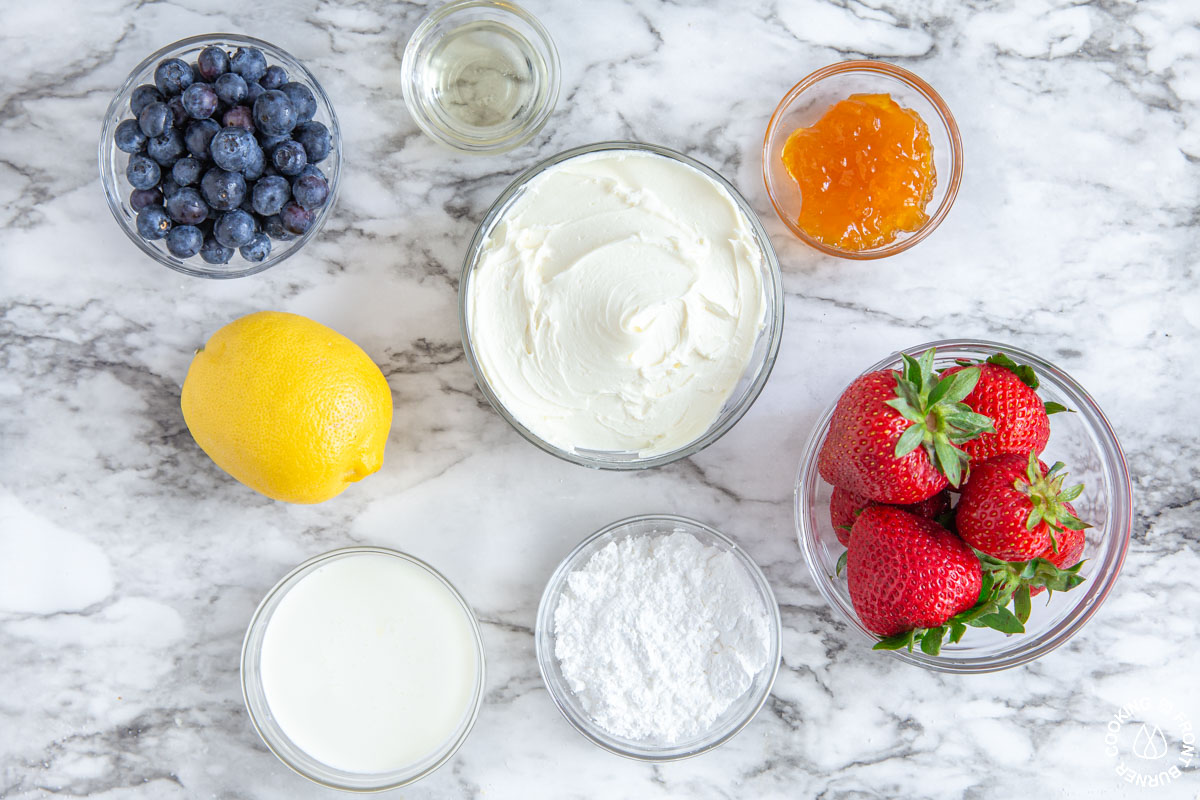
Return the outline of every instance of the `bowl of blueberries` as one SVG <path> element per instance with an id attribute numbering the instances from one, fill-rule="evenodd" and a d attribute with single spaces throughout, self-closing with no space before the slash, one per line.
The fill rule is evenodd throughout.
<path id="1" fill-rule="evenodd" d="M 210 34 L 183 39 L 150 55 L 133 70 L 106 112 L 99 149 L 101 177 L 109 208 L 126 234 L 141 250 L 164 265 L 190 276 L 233 279 L 264 271 L 297 252 L 319 231 L 335 202 L 339 181 L 341 158 L 340 130 L 331 102 L 311 73 L 290 54 L 264 41 L 235 34 Z"/>

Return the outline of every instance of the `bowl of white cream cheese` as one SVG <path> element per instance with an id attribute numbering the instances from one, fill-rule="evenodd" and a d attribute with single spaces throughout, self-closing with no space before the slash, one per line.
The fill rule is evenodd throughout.
<path id="1" fill-rule="evenodd" d="M 764 229 L 747 202 L 728 181 L 707 166 L 665 147 L 630 142 L 604 142 L 561 152 L 520 175 L 498 198 L 479 225 L 467 252 L 460 284 L 460 318 L 465 354 L 488 401 L 522 436 L 545 451 L 579 465 L 608 469 L 638 469 L 669 463 L 697 452 L 727 433 L 757 398 L 773 367 L 782 334 L 783 296 L 779 264 Z"/>

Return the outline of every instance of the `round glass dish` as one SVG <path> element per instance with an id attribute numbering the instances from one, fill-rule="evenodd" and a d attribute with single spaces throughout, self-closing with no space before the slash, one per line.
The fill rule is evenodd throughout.
<path id="1" fill-rule="evenodd" d="M 507 152 L 527 142 L 541 130 L 556 105 L 561 80 L 558 52 L 547 30 L 533 15 L 514 3 L 485 0 L 456 0 L 433 10 L 416 28 L 404 50 L 401 71 L 402 94 L 410 114 L 422 131 L 434 140 L 464 152 L 488 154 Z"/>
<path id="2" fill-rule="evenodd" d="M 1069 592 L 1055 592 L 1047 604 L 1044 594 L 1034 598 L 1032 613 L 1024 634 L 1008 636 L 990 629 L 970 628 L 959 644 L 945 643 L 938 657 L 905 650 L 887 651 L 894 658 L 932 670 L 955 673 L 986 673 L 1010 668 L 1035 660 L 1066 642 L 1089 620 L 1110 592 L 1123 563 L 1132 529 L 1132 489 L 1124 454 L 1106 417 L 1083 388 L 1060 368 L 1031 353 L 1005 344 L 976 340 L 942 340 L 915 346 L 902 351 L 914 356 L 936 346 L 935 369 L 953 366 L 955 359 L 982 360 L 1000 351 L 1034 368 L 1040 381 L 1039 395 L 1046 401 L 1056 401 L 1077 412 L 1051 416 L 1051 436 L 1043 458 L 1048 464 L 1061 459 L 1067 466 L 1069 484 L 1084 483 L 1084 493 L 1074 505 L 1081 517 L 1095 527 L 1088 529 L 1081 573 L 1087 581 Z M 867 649 L 879 638 L 865 629 L 855 614 L 845 578 L 835 577 L 835 565 L 843 550 L 830 523 L 829 500 L 832 488 L 819 477 L 816 457 L 825 439 L 836 402 L 820 418 L 803 452 L 795 492 L 795 510 L 798 540 L 814 580 L 822 596 L 849 627 L 862 635 L 862 648 Z M 880 360 L 863 373 L 900 367 L 899 353 Z"/>
<path id="3" fill-rule="evenodd" d="M 164 266 L 194 277 L 222 279 L 243 277 L 267 270 L 298 252 L 322 227 L 336 202 L 339 185 L 342 155 L 340 127 L 331 102 L 313 75 L 292 55 L 270 43 L 244 35 L 216 33 L 196 36 L 181 40 L 156 51 L 134 68 L 110 104 L 104 118 L 98 151 L 101 179 L 108 206 L 120 227 L 138 248 Z M 154 68 L 165 58 L 179 58 L 192 64 L 201 50 L 211 44 L 230 50 L 245 46 L 261 49 L 269 65 L 279 64 L 287 71 L 289 80 L 304 84 L 316 97 L 317 109 L 314 120 L 324 123 L 331 133 L 332 147 L 329 156 L 317 165 L 328 178 L 329 198 L 306 233 L 290 241 L 272 240 L 272 253 L 260 263 L 248 262 L 236 252 L 228 264 L 220 265 L 209 264 L 198 256 L 181 260 L 167 252 L 165 240 L 147 241 L 139 236 L 136 229 L 136 214 L 128 201 L 133 188 L 126 179 L 125 168 L 129 155 L 117 149 L 114 140 L 117 125 L 124 119 L 132 118 L 129 102 L 133 91 L 141 84 L 153 84 Z"/>
<path id="4" fill-rule="evenodd" d="M 241 657 L 241 680 L 244 700 L 252 723 L 268 749 L 293 771 L 318 784 L 335 789 L 353 792 L 373 792 L 389 790 L 410 784 L 430 774 L 452 757 L 465 740 L 474 726 L 482 700 L 485 681 L 485 664 L 482 640 L 476 617 L 463 597 L 448 580 L 428 564 L 410 555 L 386 548 L 360 546 L 339 549 L 319 555 L 299 565 L 278 582 L 267 594 L 253 615 L 244 640 Z M 272 616 L 286 594 L 304 578 L 320 567 L 333 561 L 363 555 L 382 555 L 401 559 L 424 570 L 447 588 L 461 606 L 469 621 L 474 635 L 477 665 L 475 686 L 470 706 L 454 735 L 449 738 L 443 747 L 420 762 L 385 773 L 369 774 L 346 771 L 331 767 L 313 758 L 295 744 L 279 726 L 266 700 L 260 667 L 264 638 Z"/>
<path id="5" fill-rule="evenodd" d="M 781 662 L 781 620 L 778 606 L 770 586 L 760 568 L 735 542 L 711 527 L 687 518 L 673 515 L 639 515 L 615 522 L 586 538 L 562 561 L 549 580 L 540 601 L 535 628 L 535 647 L 540 671 L 553 701 L 568 722 L 589 740 L 612 753 L 636 760 L 656 762 L 686 759 L 716 748 L 736 735 L 755 717 L 769 695 Z M 612 735 L 592 721 L 566 682 L 555 654 L 554 615 L 570 573 L 581 567 L 592 555 L 611 542 L 637 536 L 664 535 L 676 532 L 688 532 L 702 543 L 733 554 L 760 595 L 768 614 L 770 634 L 768 663 L 755 677 L 750 688 L 719 717 L 707 732 L 691 739 L 669 744 L 640 740 L 630 740 Z"/>
<path id="6" fill-rule="evenodd" d="M 962 174 L 963 150 L 959 129 L 947 105 L 930 85 L 908 70 L 879 61 L 861 60 L 829 65 L 812 73 L 790 89 L 774 111 L 765 133 L 762 156 L 764 182 L 773 207 L 780 218 L 795 235 L 811 247 L 831 256 L 854 259 L 876 259 L 900 253 L 921 241 L 936 229 L 948 213 L 958 193 Z M 854 251 L 829 246 L 809 236 L 798 224 L 802 199 L 796 182 L 789 174 L 782 161 L 783 148 L 789 135 L 796 129 L 813 125 L 831 106 L 855 93 L 887 93 L 902 106 L 916 111 L 928 126 L 933 147 L 936 184 L 933 196 L 927 207 L 928 219 L 917 231 L 901 233 L 894 241 L 880 247 Z"/>
<path id="7" fill-rule="evenodd" d="M 615 141 L 596 143 L 561 152 L 532 167 L 517 177 L 493 203 L 478 226 L 467 250 L 459 285 L 459 319 L 465 354 L 482 392 L 496 411 L 528 441 L 550 454 L 579 465 L 594 468 L 619 470 L 642 469 L 664 465 L 695 454 L 716 441 L 737 423 L 758 397 L 773 368 L 781 341 L 784 318 L 784 298 L 779 263 L 762 224 L 748 203 L 729 181 L 707 166 L 678 152 L 651 144 Z M 766 311 L 765 318 L 744 373 L 715 420 L 704 434 L 686 445 L 660 455 L 644 456 L 632 451 L 565 450 L 544 440 L 524 426 L 505 406 L 495 393 L 479 363 L 475 350 L 469 315 L 470 288 L 473 274 L 492 229 L 502 222 L 506 211 L 520 196 L 530 182 L 551 167 L 575 157 L 596 152 L 623 150 L 653 153 L 678 161 L 699 171 L 724 188 L 735 201 L 749 223 L 761 251 L 762 281 Z"/>

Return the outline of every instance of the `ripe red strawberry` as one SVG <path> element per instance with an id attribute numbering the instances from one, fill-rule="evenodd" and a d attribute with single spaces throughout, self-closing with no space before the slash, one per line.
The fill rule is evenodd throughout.
<path id="1" fill-rule="evenodd" d="M 896 508 L 873 506 L 862 512 L 854 523 L 851 535 L 847 567 L 850 596 L 856 612 L 865 627 L 880 636 L 889 637 L 920 629 L 938 629 L 955 615 L 972 607 L 979 598 L 982 578 L 980 563 L 969 547 L 955 535 L 933 522 Z"/>
<path id="2" fill-rule="evenodd" d="M 1065 476 L 1061 461 L 1048 469 L 1031 453 L 1027 456 L 1012 454 L 999 455 L 973 466 L 956 509 L 956 525 L 959 535 L 974 548 L 1001 561 L 1026 561 L 1050 549 L 1059 549 L 1054 538 L 1065 530 L 1082 530 L 1088 526 L 1077 518 L 1069 503 L 1080 495 L 1084 487 L 1080 484 L 1065 490 L 1061 487 Z"/>
<path id="3" fill-rule="evenodd" d="M 841 394 L 830 421 L 830 429 L 818 455 L 818 473 L 830 484 L 878 502 L 900 505 L 921 502 L 948 485 L 959 486 L 968 455 L 957 446 L 991 429 L 991 420 L 972 411 L 960 401 L 971 392 L 980 373 L 977 367 L 966 368 L 940 380 L 932 371 L 934 352 L 931 348 L 917 361 L 903 354 L 904 372 L 889 370 L 869 373 L 857 379 Z"/>
<path id="4" fill-rule="evenodd" d="M 1082 560 L 1086 542 L 1086 536 L 1085 531 L 1068 528 L 1058 531 L 1057 540 L 1058 549 L 1048 548 L 1037 556 L 1050 562 L 1060 569 L 1070 568 Z M 1031 596 L 1035 596 L 1046 590 L 1041 586 L 1033 586 L 1031 590 Z M 1069 502 L 1062 505 L 1073 515 L 1077 515 L 1075 510 Z"/>
<path id="5" fill-rule="evenodd" d="M 962 443 L 962 448 L 971 458 L 973 464 L 1003 453 L 1027 454 L 1031 452 L 1040 454 L 1044 449 L 1051 433 L 1046 405 L 1035 391 L 1039 383 L 1031 367 L 1018 365 L 1005 355 L 999 353 L 978 366 L 981 375 L 973 390 L 963 399 L 964 403 L 975 411 L 992 419 L 994 431 L 982 433 L 978 438 Z M 943 378 L 970 367 L 958 366 L 945 370 Z"/>
<path id="6" fill-rule="evenodd" d="M 834 486 L 830 500 L 830 511 L 831 523 L 839 542 L 844 546 L 848 546 L 851 529 L 860 512 L 873 505 L 878 505 L 869 499 Z M 918 503 L 897 507 L 924 518 L 933 520 L 950 509 L 950 498 L 948 490 L 943 490 Z"/>

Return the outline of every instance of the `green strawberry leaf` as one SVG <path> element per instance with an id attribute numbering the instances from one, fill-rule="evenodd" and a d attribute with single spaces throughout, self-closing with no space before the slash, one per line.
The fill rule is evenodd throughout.
<path id="1" fill-rule="evenodd" d="M 1013 594 L 1015 615 L 1019 621 L 1023 624 L 1027 622 L 1031 613 L 1031 599 L 1030 588 L 1028 584 L 1024 584 Z"/>
<path id="2" fill-rule="evenodd" d="M 938 384 L 930 394 L 929 399 L 931 404 L 943 401 L 953 404 L 963 401 L 976 386 L 980 377 L 980 371 L 978 367 L 971 367 L 957 372 L 948 379 L 939 380 Z"/>
<path id="3" fill-rule="evenodd" d="M 926 431 L 924 422 L 912 425 L 906 429 L 897 442 L 894 453 L 897 458 L 902 458 L 913 451 L 921 445 Z"/>
<path id="4" fill-rule="evenodd" d="M 1049 401 L 1044 403 L 1046 414 L 1050 415 L 1063 412 L 1076 413 L 1074 410 L 1056 402 L 1053 401 Z"/>
<path id="5" fill-rule="evenodd" d="M 928 655 L 935 656 L 939 655 L 942 642 L 946 633 L 946 628 L 941 626 L 930 629 L 928 629 L 921 638 L 921 650 Z"/>
<path id="6" fill-rule="evenodd" d="M 962 480 L 962 468 L 963 464 L 959 456 L 962 451 L 958 450 L 945 438 L 934 438 L 935 464 L 947 479 L 951 485 L 957 488 Z"/>
<path id="7" fill-rule="evenodd" d="M 1083 484 L 1078 484 L 1060 493 L 1057 499 L 1060 502 L 1069 502 L 1074 500 L 1082 494 L 1084 488 Z"/>
<path id="8" fill-rule="evenodd" d="M 1036 390 L 1039 388 L 1039 381 L 1034 370 L 1031 366 L 1018 364 L 1005 354 L 1001 353 L 997 353 L 989 358 L 985 362 L 1007 369 L 1015 374 L 1024 383 L 1031 389 Z"/>
<path id="9" fill-rule="evenodd" d="M 911 630 L 906 632 L 887 637 L 882 638 L 874 645 L 872 649 L 877 650 L 898 650 L 907 647 L 911 650 L 913 645 L 914 631 Z"/>
<path id="10" fill-rule="evenodd" d="M 985 626 L 1011 635 L 1025 632 L 1024 626 L 1015 614 L 1006 607 L 1001 607 L 996 611 L 979 618 L 978 622 Z"/>
<path id="11" fill-rule="evenodd" d="M 966 632 L 968 626 L 960 621 L 952 619 L 949 623 L 950 629 L 950 636 L 949 641 L 952 643 L 958 643 Z"/>
<path id="12" fill-rule="evenodd" d="M 848 562 L 848 550 L 842 552 L 837 561 L 835 567 L 835 575 L 842 576 Z"/>

